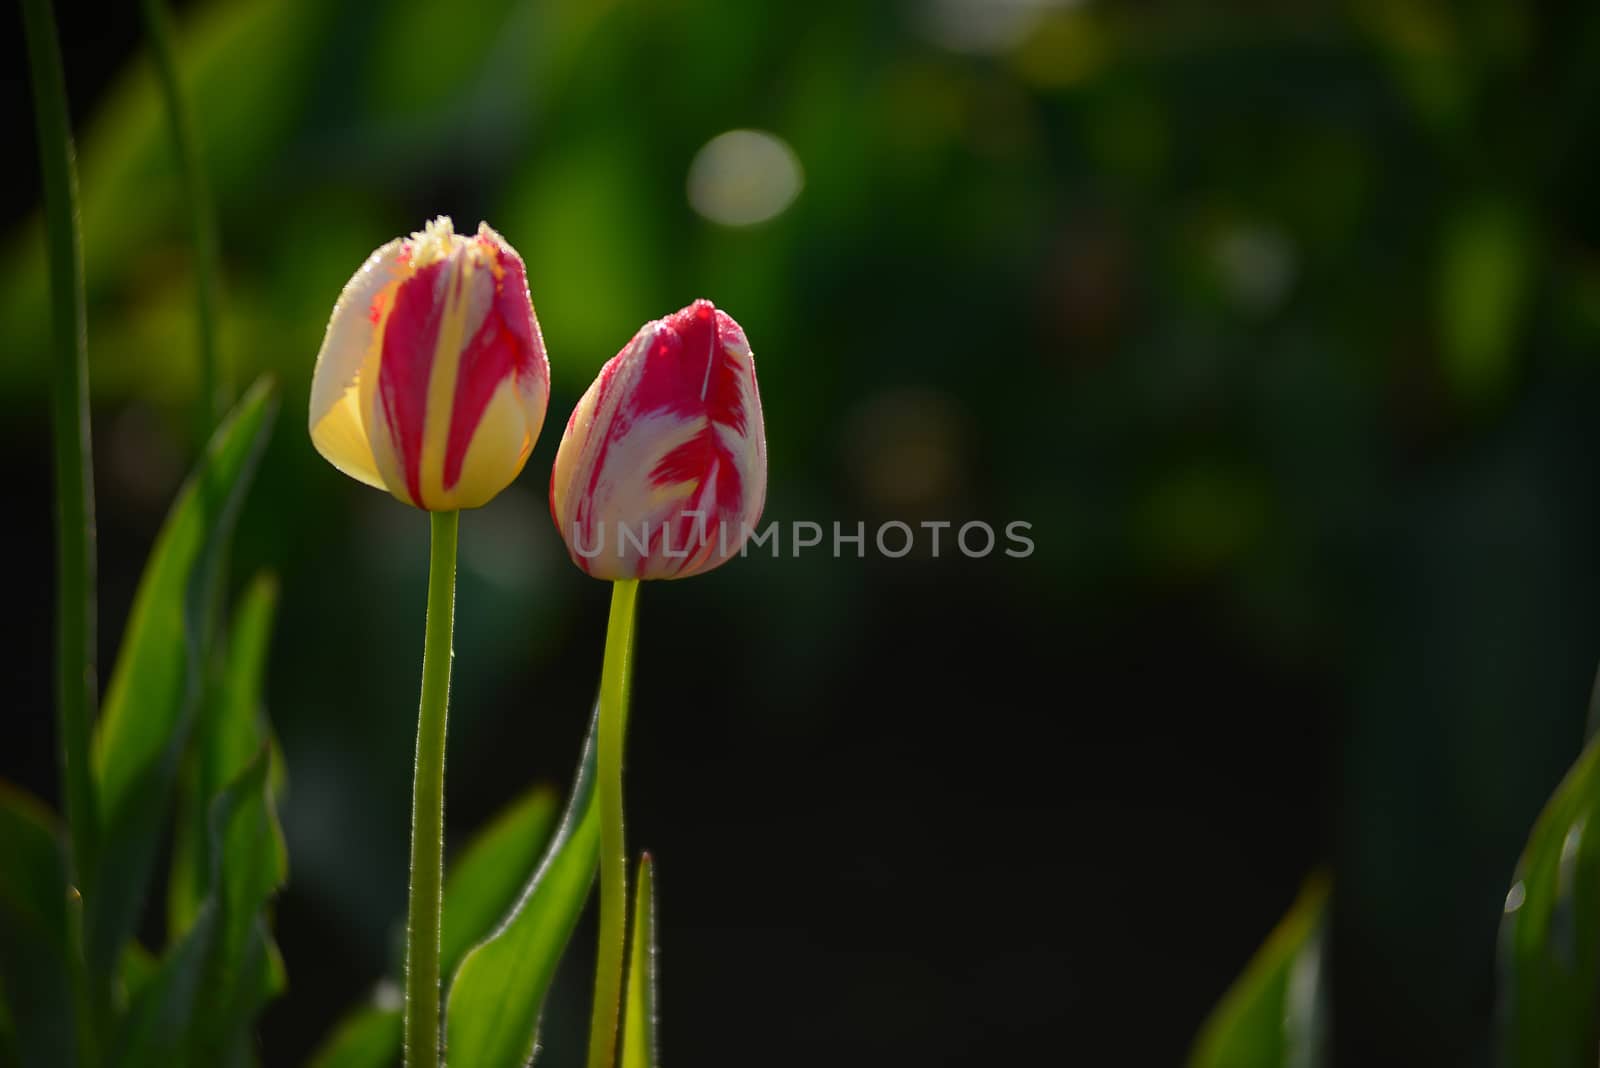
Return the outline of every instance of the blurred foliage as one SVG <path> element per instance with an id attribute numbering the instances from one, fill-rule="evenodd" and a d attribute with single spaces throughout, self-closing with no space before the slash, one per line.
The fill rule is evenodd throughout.
<path id="1" fill-rule="evenodd" d="M 78 1046 L 77 1016 L 72 959 L 74 951 L 69 925 L 64 835 L 51 814 L 35 800 L 5 784 L 0 784 L 0 852 L 7 860 L 0 872 L 0 1025 L 0 1062 L 32 1068 L 75 1063 Z"/>
<path id="2" fill-rule="evenodd" d="M 1329 1014 L 1325 946 L 1328 888 L 1326 875 L 1315 876 L 1202 1027 L 1189 1061 L 1190 1068 L 1313 1068 L 1326 1063 Z"/>
<path id="3" fill-rule="evenodd" d="M 1595 1060 L 1600 1046 L 1600 1026 L 1595 1013 L 1600 1003 L 1600 852 L 1588 830 L 1589 819 L 1600 817 L 1600 746 L 1591 741 L 1552 797 L 1534 827 L 1505 902 L 1500 934 L 1499 1064 L 1512 1068 L 1524 1065 L 1554 1068 L 1585 1066 Z"/>
<path id="4" fill-rule="evenodd" d="M 233 526 L 270 430 L 277 400 L 268 382 L 254 386 L 217 429 L 195 471 L 175 499 L 141 578 L 94 740 L 94 792 L 101 800 L 104 841 L 81 875 L 69 876 L 64 831 L 28 796 L 0 781 L 0 840 L 7 874 L 0 881 L 0 1052 L 6 1065 L 53 1068 L 103 1064 L 117 1068 L 250 1065 L 256 1057 L 256 1024 L 262 1007 L 285 989 L 284 967 L 270 929 L 269 906 L 287 878 L 287 853 L 276 809 L 273 750 L 261 711 L 262 661 L 271 615 L 269 594 L 259 584 L 241 609 L 233 655 L 214 671 L 223 684 L 208 688 L 216 646 L 212 636 Z M 167 839 L 176 839 L 168 885 L 171 903 L 160 954 L 149 952 L 138 938 Z M 170 829 L 179 767 L 192 768 L 176 833 Z"/>
<path id="5" fill-rule="evenodd" d="M 542 503 L 557 431 L 579 392 L 640 323 L 704 294 L 731 311 L 753 339 L 767 414 L 773 519 L 1028 519 L 1038 550 L 1029 560 L 753 558 L 686 587 L 650 588 L 644 600 L 631 784 L 661 803 L 640 822 L 641 843 L 673 857 L 674 904 L 661 931 L 676 986 L 665 1045 L 688 1063 L 713 1064 L 789 1007 L 795 1064 L 839 1054 L 827 1036 L 861 1032 L 860 1059 L 1003 1061 L 1062 1019 L 1131 1060 L 1171 1064 L 1307 869 L 1331 858 L 1340 884 L 1329 922 L 1339 1038 L 1352 1063 L 1488 1063 L 1494 944 L 1509 875 L 1537 811 L 1575 755 L 1600 626 L 1594 457 L 1600 450 L 1600 204 L 1592 197 L 1600 135 L 1600 10 L 1568 0 L 1071 3 L 490 0 L 474 4 L 216 0 L 180 10 L 179 50 L 222 222 L 222 348 L 240 380 L 271 369 L 299 412 L 332 298 L 367 251 L 439 212 L 492 222 L 524 254 L 555 377 L 550 422 L 518 487 L 464 522 L 449 818 L 453 834 L 478 825 L 533 781 L 562 781 L 599 665 L 604 594 L 567 565 Z M 289 967 L 303 987 L 262 1039 L 269 1064 L 298 1063 L 354 992 L 383 973 L 403 901 L 404 833 L 427 524 L 327 469 L 299 433 L 272 442 L 236 543 L 240 573 L 279 572 L 283 626 L 267 685 L 296 787 L 284 812 L 297 879 L 282 910 Z M 134 58 L 81 115 L 81 165 L 108 622 L 126 612 L 140 555 L 184 469 L 197 380 L 181 187 L 146 59 Z M 12 467 L 43 470 L 34 413 L 46 387 L 39 222 L 17 215 L 0 262 L 0 380 Z M 683 188 L 696 152 L 719 133 L 748 126 L 782 137 L 802 165 L 803 191 L 770 223 L 730 229 L 698 217 Z M 1007 875 L 951 863 L 929 898 L 925 866 L 954 828 L 984 829 Z M 1170 984 L 1133 1027 L 1115 980 L 1131 936 Z M 958 899 L 985 902 L 997 928 L 929 948 L 922 932 Z M 707 629 L 729 619 L 718 691 L 687 696 L 679 665 L 704 658 Z M 1173 855 L 1205 871 L 1179 917 L 1165 906 Z M 548 1012 L 549 1065 L 569 1063 L 576 1009 Z M 751 850 L 730 867 L 724 844 L 759 836 L 796 852 Z M 298 970 L 289 940 L 344 963 Z M 1031 746 L 970 709 L 1004 708 Z M 50 766 L 31 733 L 14 761 Z M 1158 848 L 1122 824 L 1166 827 Z M 771 974 L 749 944 L 787 961 Z"/>
<path id="6" fill-rule="evenodd" d="M 208 714 L 206 686 L 218 592 L 226 581 L 224 562 L 235 522 L 271 428 L 277 399 L 264 381 L 252 389 L 217 431 L 204 459 L 177 498 L 154 547 L 132 609 L 94 737 L 94 763 L 106 840 L 87 885 L 96 890 L 85 908 L 85 951 L 92 970 L 109 970 L 120 961 L 124 946 L 138 926 L 172 804 L 179 767 L 195 733 L 196 721 L 210 721 L 223 731 L 250 730 L 220 719 L 228 713 L 240 714 L 238 702 Z M 259 736 L 227 775 L 211 779 L 211 792 L 194 800 L 208 814 L 218 795 L 266 742 Z M 207 848 L 186 842 L 179 852 L 180 864 L 206 859 L 200 879 L 212 884 L 215 858 Z M 214 754 L 202 752 L 197 759 L 214 762 Z M 210 728 L 199 736 L 209 748 Z M 193 914 L 178 910 L 179 918 L 193 919 Z"/>

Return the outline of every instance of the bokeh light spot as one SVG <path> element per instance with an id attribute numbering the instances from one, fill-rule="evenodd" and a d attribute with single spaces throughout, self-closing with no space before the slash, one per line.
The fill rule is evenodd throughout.
<path id="1" fill-rule="evenodd" d="M 953 51 L 977 54 L 999 54 L 1015 48 L 1024 42 L 1042 18 L 1054 10 L 1075 7 L 1080 0 L 925 0 L 921 7 L 919 20 L 925 33 L 937 43 Z"/>
<path id="2" fill-rule="evenodd" d="M 702 147 L 689 166 L 686 190 L 691 207 L 709 220 L 729 226 L 746 226 L 764 222 L 778 215 L 792 203 L 804 184 L 799 160 L 788 144 L 769 132 L 737 128 L 719 135 Z"/>

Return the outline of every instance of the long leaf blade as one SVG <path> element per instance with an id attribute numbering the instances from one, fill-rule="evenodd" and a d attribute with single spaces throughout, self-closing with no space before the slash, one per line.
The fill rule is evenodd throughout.
<path id="1" fill-rule="evenodd" d="M 451 983 L 447 1005 L 447 1063 L 458 1068 L 523 1068 L 534 1054 L 542 1006 L 562 954 L 574 930 L 594 880 L 599 854 L 599 818 L 595 784 L 595 739 L 592 727 L 563 820 L 542 864 L 499 929 L 467 954 Z"/>
<path id="2" fill-rule="evenodd" d="M 1600 1044 L 1600 741 L 1592 741 L 1584 750 L 1539 815 L 1517 869 L 1501 922 L 1499 955 L 1500 983 L 1499 1029 L 1501 1063 L 1510 1068 L 1538 1064 L 1541 1068 L 1592 1067 Z"/>
<path id="3" fill-rule="evenodd" d="M 516 901 L 549 844 L 558 816 L 556 793 L 543 784 L 525 793 L 479 834 L 449 871 L 445 882 L 441 937 L 441 974 L 451 975 L 469 950 L 489 935 Z"/>
<path id="4" fill-rule="evenodd" d="M 211 809 L 211 889 L 187 935 L 163 959 L 155 976 L 131 1008 L 117 1044 L 116 1068 L 172 1068 L 176 1066 L 211 1066 L 235 1063 L 241 1034 L 270 982 L 275 964 L 259 915 L 287 875 L 286 854 L 269 790 L 270 749 L 264 744 L 244 771 L 220 793 Z"/>
<path id="5" fill-rule="evenodd" d="M 251 582 L 235 611 L 219 685 L 213 688 L 201 710 L 183 775 L 168 894 L 168 938 L 178 938 L 191 925 L 208 888 L 210 865 L 207 817 L 212 801 L 241 772 L 268 737 L 263 694 L 267 658 L 277 600 L 277 582 L 271 575 L 259 575 Z"/>
<path id="6" fill-rule="evenodd" d="M 1315 875 L 1205 1023 L 1189 1060 L 1190 1068 L 1314 1068 L 1322 1062 L 1327 1016 L 1323 955 L 1323 933 L 1326 921 L 1328 888 L 1325 877 Z"/>
<path id="7" fill-rule="evenodd" d="M 622 1044 L 621 1068 L 655 1068 L 657 1061 L 657 970 L 656 915 L 653 864 L 650 854 L 646 853 L 641 857 L 635 895 Z"/>
<path id="8" fill-rule="evenodd" d="M 268 433 L 275 402 L 269 383 L 254 385 L 214 436 L 199 466 L 179 494 L 160 533 L 138 589 L 108 693 L 94 749 L 105 838 L 86 916 L 88 953 L 92 968 L 104 974 L 114 967 L 142 907 L 179 760 L 200 689 L 206 636 L 222 552 Z"/>
<path id="9" fill-rule="evenodd" d="M 68 907 L 67 855 L 50 814 L 35 800 L 5 784 L 0 784 L 0 996 L 9 1025 L 9 1052 L 23 1068 L 60 1068 L 81 1063 L 76 1041 L 79 1019 L 72 978 Z"/>
<path id="10" fill-rule="evenodd" d="M 369 1006 L 347 1017 L 308 1063 L 308 1068 L 392 1068 L 399 1063 L 403 1041 L 403 1022 L 400 1008 Z"/>
<path id="11" fill-rule="evenodd" d="M 495 817 L 451 864 L 445 881 L 441 939 L 441 973 L 452 974 L 471 947 L 489 936 L 518 899 L 548 847 L 556 826 L 557 800 L 554 790 L 542 785 L 529 790 Z M 311 1061 L 312 1068 L 387 1068 L 399 1062 L 402 1046 L 401 1012 L 398 1006 L 368 1004 L 356 1010 L 343 1021 Z"/>

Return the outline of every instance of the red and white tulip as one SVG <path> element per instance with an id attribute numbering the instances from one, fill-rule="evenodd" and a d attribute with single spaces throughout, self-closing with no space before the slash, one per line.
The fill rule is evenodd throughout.
<path id="1" fill-rule="evenodd" d="M 408 237 L 396 239 L 376 250 L 349 281 L 335 306 L 316 362 L 309 411 L 310 434 L 317 450 L 339 470 L 421 509 L 439 511 L 479 507 L 494 497 L 519 474 L 542 427 L 550 392 L 548 362 L 519 254 L 484 223 L 471 238 L 455 234 L 450 220 L 442 216 Z"/>
<path id="2" fill-rule="evenodd" d="M 682 578 L 712 569 L 737 553 L 761 516 L 766 490 L 766 444 L 753 358 L 743 331 L 733 319 L 703 299 L 677 312 L 645 325 L 622 351 L 605 365 L 571 415 L 557 455 L 550 488 L 552 514 L 575 564 L 591 575 L 609 580 Z"/>

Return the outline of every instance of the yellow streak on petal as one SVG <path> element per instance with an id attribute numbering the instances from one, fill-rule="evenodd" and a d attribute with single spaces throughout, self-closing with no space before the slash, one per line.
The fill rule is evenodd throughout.
<path id="1" fill-rule="evenodd" d="M 424 424 L 419 484 L 426 509 L 442 511 L 449 496 L 443 485 L 443 470 L 463 349 L 468 339 L 468 322 L 474 275 L 479 266 L 476 255 L 458 254 L 451 259 L 441 295 L 442 311 L 430 373 Z"/>
<path id="2" fill-rule="evenodd" d="M 358 384 L 352 384 L 330 410 L 311 430 L 312 441 L 321 455 L 343 473 L 375 488 L 386 489 L 364 429 L 360 411 L 360 390 Z"/>
<path id="3" fill-rule="evenodd" d="M 650 508 L 655 509 L 692 496 L 699 486 L 700 482 L 699 478 L 695 478 L 655 487 L 649 496 Z"/>
<path id="4" fill-rule="evenodd" d="M 459 509 L 476 508 L 488 503 L 518 476 L 531 452 L 538 427 L 529 425 L 530 414 L 513 378 L 507 377 L 496 389 L 483 413 L 463 460 L 461 476 L 457 484 L 443 496 L 444 507 Z"/>

